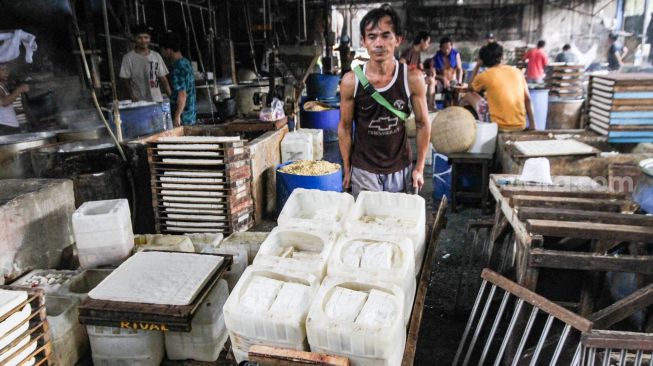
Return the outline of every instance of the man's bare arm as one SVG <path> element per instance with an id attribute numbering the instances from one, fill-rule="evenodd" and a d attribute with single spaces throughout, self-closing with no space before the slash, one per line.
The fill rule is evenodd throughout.
<path id="1" fill-rule="evenodd" d="M 341 95 L 340 100 L 340 118 L 338 128 L 338 138 L 340 150 L 343 162 L 344 177 L 343 182 L 343 187 L 348 188 L 350 184 L 351 172 L 351 153 L 353 144 L 352 139 L 352 130 L 354 111 L 354 90 L 356 83 L 356 79 L 353 72 L 348 72 L 343 77 L 341 81 L 340 90 Z"/>
<path id="2" fill-rule="evenodd" d="M 426 86 L 421 71 L 412 69 L 409 73 L 409 86 L 411 102 L 415 116 L 416 129 L 417 161 L 413 173 L 413 187 L 421 189 L 424 183 L 423 172 L 431 135 L 431 123 L 428 117 L 428 113 L 426 99 Z"/>

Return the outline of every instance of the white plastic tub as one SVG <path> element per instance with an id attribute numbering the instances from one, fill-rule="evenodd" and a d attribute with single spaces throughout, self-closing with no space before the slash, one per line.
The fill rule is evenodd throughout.
<path id="1" fill-rule="evenodd" d="M 134 252 L 139 252 L 145 250 L 166 251 L 195 252 L 195 248 L 192 241 L 188 236 L 182 235 L 147 234 L 143 235 L 135 235 L 134 240 L 135 245 Z"/>
<path id="2" fill-rule="evenodd" d="M 343 222 L 346 219 L 354 205 L 354 197 L 347 193 L 343 193 L 299 188 L 296 188 L 291 194 L 285 204 L 277 220 L 279 227 L 286 228 L 290 228 L 294 227 L 308 229 L 317 229 L 334 232 L 341 232 L 344 226 Z"/>
<path id="3" fill-rule="evenodd" d="M 364 191 L 359 194 L 354 207 L 345 222 L 345 226 L 347 234 L 371 234 L 385 236 L 404 236 L 412 240 L 415 248 L 415 268 L 420 268 L 423 258 L 425 249 L 426 229 L 425 202 L 421 196 L 398 193 Z"/>
<path id="4" fill-rule="evenodd" d="M 219 280 L 202 304 L 193 318 L 191 326 L 191 332 L 168 332 L 164 333 L 166 352 L 169 359 L 174 360 L 182 360 L 191 359 L 199 361 L 213 362 L 217 359 L 228 337 L 223 316 L 223 307 L 229 295 L 227 281 Z"/>
<path id="5" fill-rule="evenodd" d="M 67 288 L 71 279 L 80 273 L 80 271 L 66 270 L 40 269 L 36 269 L 24 275 L 11 284 L 17 286 L 36 287 L 41 288 L 47 294 L 53 294 L 60 293 Z"/>
<path id="6" fill-rule="evenodd" d="M 255 265 L 247 268 L 245 272 L 229 297 L 224 307 L 224 320 L 230 336 L 236 359 L 239 363 L 244 360 L 251 345 L 259 344 L 299 350 L 307 350 L 305 321 L 308 310 L 319 285 L 318 279 L 312 274 L 289 270 L 277 270 L 261 268 Z"/>
<path id="7" fill-rule="evenodd" d="M 313 156 L 312 160 L 322 160 L 323 156 L 323 129 L 312 129 L 300 128 L 297 132 L 311 135 L 312 139 L 312 148 Z"/>
<path id="8" fill-rule="evenodd" d="M 71 278 L 71 280 L 60 294 L 76 296 L 85 299 L 88 295 L 88 293 L 103 281 L 113 271 L 109 269 L 88 269 Z"/>
<path id="9" fill-rule="evenodd" d="M 339 277 L 328 277 L 324 280 L 312 305 L 306 323 L 308 340 L 312 352 L 340 355 L 348 358 L 352 366 L 395 366 L 401 364 L 406 338 L 406 330 L 404 320 L 404 293 L 398 286 L 380 282 L 362 283 Z"/>
<path id="10" fill-rule="evenodd" d="M 194 247 L 196 252 L 201 253 L 208 247 L 216 247 L 222 242 L 223 238 L 223 234 L 219 233 L 218 234 L 204 233 L 189 233 L 184 235 L 191 239 L 191 241 Z"/>
<path id="11" fill-rule="evenodd" d="M 127 199 L 116 199 L 118 200 L 92 201 L 84 203 L 73 213 L 72 219 L 73 229 L 81 268 L 92 268 L 104 265 L 116 265 L 122 262 L 129 256 L 134 245 L 134 240 L 129 207 Z"/>
<path id="12" fill-rule="evenodd" d="M 281 152 L 282 162 L 294 161 L 297 160 L 313 160 L 313 138 L 311 134 L 295 132 L 289 132 L 284 137 L 281 143 Z"/>
<path id="13" fill-rule="evenodd" d="M 322 279 L 326 273 L 326 264 L 330 255 L 336 239 L 336 234 L 314 230 L 300 229 L 296 229 L 292 228 L 288 229 L 277 227 L 271 231 L 269 235 L 262 245 L 254 261 L 254 265 L 264 266 L 271 268 L 285 268 L 296 271 L 301 271 L 315 275 L 318 280 Z"/>
<path id="14" fill-rule="evenodd" d="M 226 246 L 220 245 L 216 247 L 206 247 L 203 249 L 203 253 L 207 253 L 228 255 L 232 255 L 233 262 L 229 269 L 224 273 L 223 277 L 226 281 L 228 285 L 228 289 L 231 291 L 235 286 L 248 265 L 248 260 L 247 249 L 243 246 Z"/>
<path id="15" fill-rule="evenodd" d="M 394 283 L 402 289 L 405 295 L 404 307 L 405 311 L 404 315 L 405 323 L 409 320 L 416 289 L 416 276 L 413 244 L 408 238 L 358 234 L 351 236 L 341 236 L 334 247 L 327 266 L 327 274 L 331 277 L 339 277 L 352 279 L 362 282 L 373 282 L 378 281 L 386 283 Z"/>
<path id="16" fill-rule="evenodd" d="M 95 326 L 87 326 L 87 329 L 92 353 L 92 357 L 94 366 L 158 366 L 162 361 L 165 353 L 164 346 L 163 333 L 156 331 L 146 331 L 122 328 Z"/>
<path id="17" fill-rule="evenodd" d="M 75 365 L 78 360 L 85 354 L 88 349 L 88 340 L 86 328 L 78 322 L 79 313 L 78 308 L 80 300 L 76 297 L 52 296 L 46 296 L 45 300 L 47 318 L 50 328 L 51 343 L 53 348 L 52 356 L 55 364 L 60 365 Z"/>
<path id="18" fill-rule="evenodd" d="M 251 265 L 259 250 L 261 245 L 265 240 L 269 234 L 268 232 L 235 232 L 230 235 L 219 244 L 224 248 L 238 248 L 242 247 L 246 248 L 248 261 L 248 265 Z"/>
<path id="19" fill-rule="evenodd" d="M 476 135 L 476 139 L 473 145 L 468 151 L 470 153 L 474 153 L 493 154 L 496 149 L 496 140 L 498 132 L 498 125 L 495 123 L 477 122 Z"/>

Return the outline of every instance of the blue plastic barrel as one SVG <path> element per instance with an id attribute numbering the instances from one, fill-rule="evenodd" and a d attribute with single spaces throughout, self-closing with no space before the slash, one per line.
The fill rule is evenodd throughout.
<path id="1" fill-rule="evenodd" d="M 135 107 L 120 108 L 120 114 L 122 133 L 123 137 L 127 139 L 151 134 L 165 130 L 166 126 L 166 119 L 164 110 L 161 104 L 150 105 Z M 116 132 L 112 111 L 106 112 L 108 121 L 113 131 Z"/>
<path id="2" fill-rule="evenodd" d="M 309 75 L 306 83 L 307 89 L 307 94 L 309 99 L 328 99 L 333 98 L 337 95 L 337 90 L 340 79 L 339 75 L 322 74 L 314 73 Z"/>
<path id="3" fill-rule="evenodd" d="M 549 89 L 529 88 L 529 90 L 533 106 L 533 110 L 535 121 L 535 130 L 545 130 L 548 112 Z M 530 127 L 530 120 L 526 122 Z"/>
<path id="4" fill-rule="evenodd" d="M 303 128 L 318 129 L 323 129 L 323 141 L 326 142 L 338 141 L 338 125 L 340 117 L 340 110 L 336 109 L 321 111 L 306 111 L 302 109 L 302 118 L 301 125 Z"/>
<path id="5" fill-rule="evenodd" d="M 282 212 L 281 211 L 292 191 L 296 188 L 315 189 L 325 191 L 329 191 L 342 192 L 342 169 L 330 174 L 321 176 L 305 176 L 283 173 L 279 169 L 293 162 L 286 162 L 276 166 L 276 185 L 277 207 L 278 212 Z"/>
<path id="6" fill-rule="evenodd" d="M 451 165 L 449 164 L 447 156 L 433 151 L 432 156 L 433 180 L 433 197 L 435 201 L 439 201 L 444 195 L 451 201 Z"/>

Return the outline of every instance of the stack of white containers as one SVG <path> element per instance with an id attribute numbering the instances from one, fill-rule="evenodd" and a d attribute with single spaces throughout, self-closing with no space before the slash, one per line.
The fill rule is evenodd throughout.
<path id="1" fill-rule="evenodd" d="M 299 129 L 295 131 L 288 133 L 281 142 L 281 148 L 282 162 L 301 160 L 321 160 L 323 157 L 323 129 Z"/>
<path id="2" fill-rule="evenodd" d="M 125 198 L 116 200 L 94 201 L 86 202 L 79 207 L 72 216 L 72 224 L 81 268 L 92 268 L 104 265 L 118 265 L 129 256 L 134 245 L 134 237 L 132 229 L 130 212 L 128 202 Z"/>
<path id="3" fill-rule="evenodd" d="M 224 310 L 225 323 L 229 332 L 237 361 L 246 360 L 249 346 L 259 344 L 307 351 L 307 341 L 311 351 L 346 356 L 353 365 L 400 365 L 405 344 L 406 328 L 415 293 L 416 266 L 421 265 L 425 238 L 425 204 L 421 197 L 402 194 L 362 192 L 356 202 L 350 194 L 297 189 L 292 193 L 278 218 L 279 227 L 275 228 L 263 243 L 251 266 L 245 272 L 227 301 Z"/>

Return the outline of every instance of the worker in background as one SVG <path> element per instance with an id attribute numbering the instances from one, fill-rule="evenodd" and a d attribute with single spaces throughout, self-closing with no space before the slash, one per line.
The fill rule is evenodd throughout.
<path id="1" fill-rule="evenodd" d="M 532 104 L 527 84 L 521 71 L 512 66 L 502 64 L 503 48 L 499 43 L 492 43 L 482 47 L 479 54 L 480 62 L 488 69 L 476 77 L 471 85 L 471 92 L 465 96 L 465 100 L 474 108 L 483 103 L 480 93 L 484 92 L 492 122 L 497 123 L 501 131 L 505 132 L 522 131 L 526 126 L 526 114 L 530 121 L 534 121 Z M 533 123 L 529 128 L 533 129 Z"/>
<path id="2" fill-rule="evenodd" d="M 628 52 L 628 48 L 619 43 L 617 34 L 611 33 L 608 38 L 608 43 L 609 45 L 607 61 L 608 59 L 608 69 L 611 71 L 619 71 L 622 67 L 624 63 L 623 60 Z"/>
<path id="3" fill-rule="evenodd" d="M 172 90 L 170 97 L 170 102 L 173 124 L 176 127 L 183 125 L 194 125 L 196 122 L 196 98 L 194 74 L 191 62 L 186 58 L 184 58 L 181 52 L 181 41 L 178 35 L 174 33 L 167 33 L 160 42 L 160 47 L 164 57 L 168 60 L 171 66 L 171 71 L 170 76 L 171 80 Z"/>
<path id="4" fill-rule="evenodd" d="M 7 83 L 8 83 L 10 72 L 7 64 L 0 64 L 0 135 L 5 135 L 19 133 L 21 132 L 13 104 L 20 95 L 29 91 L 29 86 L 25 84 L 20 84 L 10 92 L 10 89 Z"/>
<path id="5" fill-rule="evenodd" d="M 571 51 L 571 47 L 569 44 L 565 44 L 562 49 L 562 53 L 561 51 L 557 56 L 556 54 L 555 62 L 573 64 L 578 63 L 578 59 L 576 55 Z"/>
<path id="6" fill-rule="evenodd" d="M 435 54 L 432 59 L 432 70 L 435 71 L 438 82 L 446 89 L 450 88 L 450 83 L 455 80 L 455 85 L 461 85 L 462 81 L 463 73 L 461 57 L 457 50 L 453 48 L 453 43 L 450 37 L 444 37 L 440 39 L 440 49 Z"/>
<path id="7" fill-rule="evenodd" d="M 412 70 L 395 59 L 394 52 L 403 39 L 399 15 L 387 4 L 367 12 L 360 23 L 361 40 L 371 59 L 362 67 L 358 66 L 344 76 L 341 82 L 340 119 L 338 129 L 339 144 L 344 168 L 343 187 L 347 188 L 351 185 L 353 196 L 363 191 L 415 192 L 424 185 L 424 166 L 431 133 L 426 104 L 426 89 L 422 72 L 416 68 Z M 417 131 L 417 163 L 412 167 L 412 155 L 408 141 L 405 120 L 412 110 L 414 114 Z"/>
<path id="8" fill-rule="evenodd" d="M 160 54 L 150 49 L 151 35 L 149 29 L 145 26 L 139 25 L 132 29 L 135 45 L 134 49 L 123 56 L 119 77 L 124 80 L 130 98 L 133 102 L 140 101 L 146 101 L 163 102 L 162 88 L 167 95 L 170 95 L 170 87 L 166 77 L 168 70 Z"/>
<path id="9" fill-rule="evenodd" d="M 413 69 L 417 68 L 423 71 L 423 66 L 421 60 L 421 53 L 427 50 L 430 45 L 431 38 L 428 32 L 424 31 L 420 31 L 416 36 L 413 41 L 412 46 L 407 48 L 401 55 L 399 61 L 408 65 L 409 69 Z"/>
<path id="10" fill-rule="evenodd" d="M 548 57 L 544 49 L 546 44 L 544 40 L 539 40 L 536 48 L 531 49 L 526 52 L 523 57 L 523 61 L 527 61 L 527 81 L 530 83 L 542 83 L 544 80 L 545 72 L 545 68 L 548 63 Z"/>
<path id="11" fill-rule="evenodd" d="M 481 66 L 480 58 L 477 58 L 477 61 L 474 67 L 470 77 L 469 79 L 469 83 L 472 83 L 474 78 L 481 72 L 485 70 L 486 69 Z M 487 33 L 485 37 L 486 44 L 489 44 L 497 42 L 496 41 L 494 36 L 493 33 Z"/>

